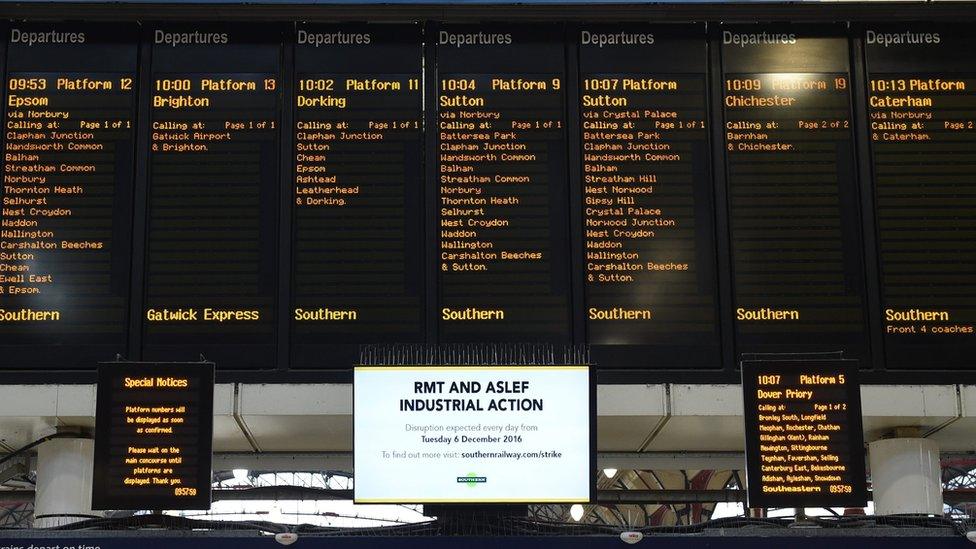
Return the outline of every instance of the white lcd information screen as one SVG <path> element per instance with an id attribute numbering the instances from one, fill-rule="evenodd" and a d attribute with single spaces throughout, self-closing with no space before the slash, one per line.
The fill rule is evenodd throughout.
<path id="1" fill-rule="evenodd" d="M 358 503 L 589 503 L 594 480 L 591 372 L 589 366 L 356 366 L 354 378 L 354 467 L 355 473 L 354 500 Z"/>

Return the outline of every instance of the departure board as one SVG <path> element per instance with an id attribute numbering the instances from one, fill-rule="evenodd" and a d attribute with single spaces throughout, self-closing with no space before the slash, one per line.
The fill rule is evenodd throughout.
<path id="1" fill-rule="evenodd" d="M 153 48 L 150 81 L 150 126 L 148 238 L 144 316 L 144 358 L 150 360 L 192 360 L 202 355 L 228 369 L 274 366 L 276 317 L 279 154 L 279 137 L 281 32 L 273 29 L 236 25 L 232 27 L 168 26 L 151 29 Z"/>
<path id="2" fill-rule="evenodd" d="M 867 501 L 865 462 L 857 360 L 795 361 L 742 361 L 742 377 L 746 446 L 748 507 L 760 508 L 777 507 L 863 507 Z"/>
<path id="3" fill-rule="evenodd" d="M 446 25 L 436 30 L 436 130 L 436 178 L 438 303 L 439 340 L 445 342 L 567 342 L 571 339 L 570 310 L 570 280 L 564 37 L 558 25 Z"/>
<path id="4" fill-rule="evenodd" d="M 424 341 L 423 141 L 422 90 L 422 43 L 419 25 L 362 24 L 298 27 L 295 58 L 295 164 L 293 210 L 292 354 L 294 367 L 352 366 L 358 358 L 358 344 L 392 342 L 417 343 Z"/>
<path id="5" fill-rule="evenodd" d="M 872 368 L 947 374 L 976 367 L 976 191 L 976 72 L 965 64 L 976 48 L 963 23 L 795 24 L 600 22 L 424 23 L 2 23 L 0 70 L 3 74 L 3 181 L 0 214 L 0 370 L 13 377 L 58 369 L 74 381 L 114 356 L 151 361 L 211 360 L 230 371 L 348 370 L 368 344 L 587 343 L 595 363 L 617 381 L 638 371 L 731 370 L 745 354 L 834 352 Z"/>
<path id="6" fill-rule="evenodd" d="M 582 201 L 587 333 L 594 362 L 602 367 L 721 368 L 716 308 L 716 260 L 713 187 L 711 179 L 707 118 L 707 56 L 704 26 L 616 25 L 585 27 L 579 33 Z"/>
<path id="7" fill-rule="evenodd" d="M 865 323 L 864 282 L 858 191 L 852 133 L 848 41 L 842 28 L 782 25 L 721 27 L 724 128 L 730 209 L 734 294 L 734 312 L 737 352 L 770 352 L 839 351 L 867 362 L 868 348 Z"/>
<path id="8" fill-rule="evenodd" d="M 213 363 L 117 363 L 99 364 L 93 477 L 92 508 L 118 510 L 170 509 L 209 509 L 211 492 L 214 368 Z"/>
<path id="9" fill-rule="evenodd" d="M 14 25 L 9 30 L 4 117 L 3 207 L 0 216 L 0 351 L 0 368 L 56 367 L 64 368 L 92 368 L 96 362 L 126 353 L 133 188 L 134 136 L 138 34 L 135 26 L 66 25 Z"/>
<path id="10" fill-rule="evenodd" d="M 973 182 L 976 177 L 976 71 L 968 61 L 976 52 L 976 40 L 967 26 L 902 24 L 887 26 L 867 26 L 864 42 L 868 74 L 869 124 L 873 167 L 875 208 L 882 283 L 882 326 L 884 330 L 886 363 L 889 368 L 932 369 L 971 368 L 976 365 L 976 225 L 976 192 Z"/>

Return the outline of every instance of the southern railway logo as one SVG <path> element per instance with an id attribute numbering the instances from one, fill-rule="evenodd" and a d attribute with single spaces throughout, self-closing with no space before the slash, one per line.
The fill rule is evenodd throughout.
<path id="1" fill-rule="evenodd" d="M 481 476 L 477 476 L 476 473 L 469 473 L 465 476 L 459 476 L 456 478 L 456 482 L 466 484 L 470 487 L 474 488 L 477 484 L 486 483 L 488 478 Z"/>

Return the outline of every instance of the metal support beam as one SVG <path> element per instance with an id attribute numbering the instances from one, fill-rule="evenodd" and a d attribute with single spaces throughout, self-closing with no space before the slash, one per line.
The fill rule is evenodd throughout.
<path id="1" fill-rule="evenodd" d="M 14 463 L 5 468 L 0 471 L 0 486 L 10 480 L 28 474 L 28 469 L 26 464 L 22 462 Z"/>
<path id="2" fill-rule="evenodd" d="M 745 468 L 745 457 L 743 452 L 600 452 L 597 456 L 598 467 L 602 469 L 609 468 L 624 470 L 741 470 Z"/>
<path id="3" fill-rule="evenodd" d="M 710 503 L 723 502 L 740 503 L 745 502 L 745 490 L 599 490 L 597 494 L 597 503 L 606 505 L 617 504 L 667 504 L 690 503 Z"/>
<path id="4" fill-rule="evenodd" d="M 596 456 L 599 469 L 610 468 L 624 470 L 742 470 L 744 466 L 744 454 L 740 452 L 601 452 Z M 240 469 L 268 471 L 311 471 L 332 470 L 353 471 L 353 452 L 266 453 L 237 452 L 235 453 L 218 453 L 214 455 L 213 467 L 214 471 Z"/>
<path id="5" fill-rule="evenodd" d="M 745 490 L 597 490 L 597 504 L 656 504 L 689 503 L 745 502 Z M 213 500 L 349 500 L 353 498 L 352 490 L 330 489 L 284 486 L 237 489 L 218 489 L 213 492 Z"/>
<path id="6" fill-rule="evenodd" d="M 823 21 L 830 20 L 870 21 L 878 18 L 888 21 L 955 21 L 971 19 L 974 13 L 971 4 L 964 2 L 902 2 L 893 10 L 891 2 L 877 2 L 878 6 L 866 6 L 861 2 L 822 3 L 818 2 L 758 5 L 740 2 L 686 3 L 665 4 L 643 1 L 625 5 L 599 5 L 598 9 L 585 5 L 519 5 L 517 10 L 511 8 L 517 4 L 496 6 L 430 2 L 426 4 L 391 6 L 382 4 L 332 5 L 310 2 L 297 2 L 293 4 L 234 6 L 224 4 L 210 5 L 181 5 L 178 11 L 158 3 L 134 4 L 99 2 L 0 2 L 0 17 L 13 19 L 56 20 L 74 19 L 100 21 L 141 20 L 282 21 L 304 20 L 311 21 L 333 21 L 356 20 L 395 21 L 431 18 L 456 22 L 481 21 L 498 17 L 499 10 L 507 10 L 506 17 L 519 20 L 542 21 L 596 21 L 647 20 L 681 22 L 707 19 L 740 21 L 761 20 Z"/>
<path id="7" fill-rule="evenodd" d="M 742 490 L 598 490 L 596 503 L 608 505 L 615 504 L 664 504 L 687 503 L 744 502 L 746 492 Z M 291 486 L 266 486 L 260 487 L 233 489 L 214 489 L 213 494 L 213 501 L 230 500 L 244 501 L 257 500 L 351 500 L 353 496 L 352 490 L 315 488 Z M 34 490 L 10 490 L 0 492 L 0 501 L 33 501 Z"/>
<path id="8" fill-rule="evenodd" d="M 354 491 L 346 489 L 329 489 L 294 486 L 263 486 L 259 487 L 236 489 L 217 489 L 213 491 L 212 501 L 229 500 L 352 500 Z"/>
<path id="9" fill-rule="evenodd" d="M 646 504 L 740 502 L 745 500 L 745 492 L 741 490 L 598 490 L 597 497 L 597 504 Z M 291 486 L 264 486 L 260 487 L 233 489 L 214 489 L 213 494 L 213 501 L 230 500 L 244 501 L 255 500 L 352 500 L 353 490 L 331 489 Z M 10 490 L 0 492 L 0 501 L 33 501 L 34 490 Z"/>
<path id="10" fill-rule="evenodd" d="M 14 490 L 0 490 L 0 502 L 33 502 L 35 494 L 35 491 L 31 489 L 16 489 Z"/>

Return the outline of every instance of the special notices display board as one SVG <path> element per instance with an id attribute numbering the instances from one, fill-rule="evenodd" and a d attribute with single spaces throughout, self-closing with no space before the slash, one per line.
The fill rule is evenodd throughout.
<path id="1" fill-rule="evenodd" d="M 131 239 L 138 32 L 134 27 L 87 25 L 15 25 L 10 29 L 5 86 L 3 158 L 4 163 L 0 225 L 0 345 L 2 367 L 34 367 L 87 368 L 126 350 Z"/>
<path id="2" fill-rule="evenodd" d="M 594 362 L 606 367 L 699 368 L 717 367 L 719 360 L 714 202 L 707 123 L 707 55 L 704 25 L 611 25 L 583 27 L 579 35 L 579 68 L 580 135 L 587 334 Z"/>
<path id="3" fill-rule="evenodd" d="M 210 508 L 213 416 L 214 363 L 106 363 L 99 366 L 92 499 L 92 509 L 206 509 Z"/>
<path id="4" fill-rule="evenodd" d="M 151 129 L 148 175 L 148 234 L 144 314 L 144 359 L 196 360 L 201 354 L 209 359 L 234 364 L 236 369 L 274 365 L 276 333 L 277 262 L 280 102 L 282 30 L 272 26 L 207 27 L 174 25 L 152 28 L 152 63 L 146 84 L 151 94 L 149 121 Z"/>
<path id="5" fill-rule="evenodd" d="M 754 360 L 742 362 L 742 380 L 746 446 L 748 507 L 863 507 L 867 501 L 864 445 L 863 441 L 858 362 L 853 360 L 787 360 L 771 361 Z"/>
<path id="6" fill-rule="evenodd" d="M 968 27 L 948 25 L 901 24 L 866 27 L 864 45 L 867 69 L 870 128 L 875 207 L 881 274 L 882 314 L 886 364 L 891 368 L 940 369 L 973 367 L 976 351 L 976 193 L 973 183 L 976 172 L 976 70 L 966 61 L 976 55 L 976 43 Z"/>
<path id="7" fill-rule="evenodd" d="M 355 503 L 589 503 L 595 488 L 595 380 L 589 366 L 357 366 L 354 373 L 354 468 L 357 473 L 354 494 Z"/>
<path id="8" fill-rule="evenodd" d="M 420 25 L 362 25 L 307 26 L 298 28 L 295 55 L 295 162 L 293 216 L 292 364 L 296 367 L 322 367 L 337 362 L 352 364 L 357 360 L 358 343 L 424 342 L 424 290 L 423 188 L 422 41 Z"/>
<path id="9" fill-rule="evenodd" d="M 724 127 L 732 252 L 736 349 L 740 353 L 765 352 L 842 351 L 849 357 L 868 360 L 863 250 L 860 227 L 860 209 L 853 134 L 848 40 L 844 27 L 785 25 L 724 26 L 719 30 L 722 44 Z"/>
<path id="10" fill-rule="evenodd" d="M 436 241 L 439 335 L 442 342 L 504 342 L 521 341 L 563 343 L 571 341 L 569 233 L 566 112 L 566 64 L 561 25 L 444 25 L 436 34 L 436 161 L 435 192 L 438 224 Z"/>

